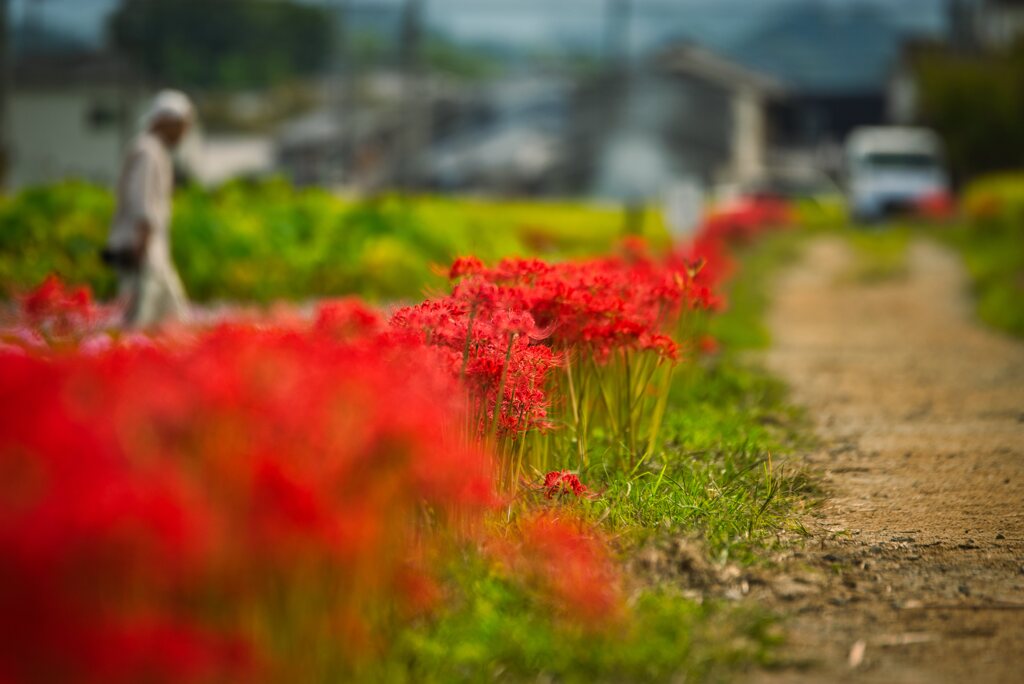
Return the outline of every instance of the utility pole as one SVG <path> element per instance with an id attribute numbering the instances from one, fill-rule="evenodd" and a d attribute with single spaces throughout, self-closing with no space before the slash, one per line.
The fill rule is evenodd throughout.
<path id="1" fill-rule="evenodd" d="M 351 4 L 349 0 L 328 0 L 333 7 L 334 43 L 334 100 L 335 114 L 338 126 L 338 139 L 334 142 L 338 146 L 335 162 L 336 168 L 331 170 L 332 181 L 351 182 L 355 156 L 354 146 L 356 142 L 353 129 L 355 103 L 353 95 L 355 79 L 349 42 L 351 34 L 349 24 Z"/>
<path id="2" fill-rule="evenodd" d="M 632 11 L 632 0 L 606 0 L 606 39 L 605 52 L 608 87 L 614 107 L 609 128 L 621 129 L 629 125 L 631 101 L 630 22 Z M 644 197 L 624 197 L 623 204 L 623 219 L 622 230 L 625 235 L 637 235 L 642 233 L 646 210 Z"/>
<path id="3" fill-rule="evenodd" d="M 621 117 L 628 116 L 631 85 L 631 53 L 630 44 L 632 0 L 606 0 L 605 13 L 606 28 L 605 43 L 605 51 L 607 87 L 615 94 L 613 98 L 616 109 L 615 114 Z"/>
<path id="4" fill-rule="evenodd" d="M 610 70 L 619 71 L 625 71 L 628 67 L 630 52 L 630 26 L 632 11 L 632 0 L 606 0 L 605 18 L 605 57 Z"/>
<path id="5" fill-rule="evenodd" d="M 402 72 L 403 106 L 399 116 L 401 123 L 397 161 L 394 178 L 399 188 L 409 190 L 415 179 L 414 163 L 429 137 L 429 84 L 424 83 L 421 60 L 421 47 L 423 27 L 424 0 L 405 0 L 399 39 L 400 68 Z"/>
<path id="6" fill-rule="evenodd" d="M 12 53 L 9 11 L 9 0 L 0 0 L 0 191 L 5 190 L 7 186 L 11 155 L 9 129 L 9 115 L 11 92 L 11 65 Z"/>
<path id="7" fill-rule="evenodd" d="M 948 0 L 946 9 L 949 26 L 949 41 L 955 50 L 964 53 L 971 53 L 978 51 L 978 27 L 976 21 L 977 4 L 961 0 Z"/>

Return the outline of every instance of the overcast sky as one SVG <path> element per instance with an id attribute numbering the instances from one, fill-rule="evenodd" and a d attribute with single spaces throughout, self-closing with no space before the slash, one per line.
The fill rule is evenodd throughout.
<path id="1" fill-rule="evenodd" d="M 458 38 L 537 46 L 547 45 L 568 39 L 597 40 L 603 35 L 606 0 L 424 0 L 430 23 Z M 668 32 L 698 37 L 706 36 L 710 44 L 720 44 L 738 38 L 768 13 L 791 0 L 634 0 L 637 18 L 633 23 L 634 42 L 645 44 Z M 10 0 L 15 27 L 30 7 L 45 24 L 91 41 L 98 41 L 106 18 L 119 0 Z M 938 31 L 943 23 L 943 0 L 868 0 L 889 12 L 896 21 L 910 29 Z M 357 5 L 398 5 L 403 0 L 348 0 Z M 816 0 L 828 6 L 848 6 L 860 0 Z M 339 0 L 303 0 L 316 4 L 332 4 Z M 203 0 L 213 6 L 217 0 Z"/>

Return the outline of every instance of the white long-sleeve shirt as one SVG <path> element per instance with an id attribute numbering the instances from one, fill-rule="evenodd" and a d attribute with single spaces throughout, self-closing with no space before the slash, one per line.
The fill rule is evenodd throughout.
<path id="1" fill-rule="evenodd" d="M 147 221 L 151 231 L 145 257 L 150 264 L 170 264 L 169 234 L 171 215 L 173 187 L 173 164 L 170 153 L 159 139 L 148 131 L 138 136 L 127 155 L 117 189 L 117 207 L 108 243 L 111 249 L 133 249 L 141 242 L 140 223 L 143 218 Z"/>

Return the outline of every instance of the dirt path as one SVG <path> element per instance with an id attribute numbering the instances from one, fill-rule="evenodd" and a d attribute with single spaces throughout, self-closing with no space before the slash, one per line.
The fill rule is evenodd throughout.
<path id="1" fill-rule="evenodd" d="M 780 593 L 793 617 L 787 657 L 807 664 L 763 676 L 769 682 L 1024 682 L 1024 345 L 979 327 L 973 320 L 962 270 L 954 257 L 931 243 L 912 244 L 906 277 L 868 285 L 849 277 L 854 257 L 841 241 L 823 240 L 811 244 L 803 260 L 778 282 L 770 322 L 775 346 L 766 358 L 768 367 L 791 384 L 798 402 L 808 407 L 824 446 L 808 460 L 823 475 L 829 497 L 821 511 L 804 521 L 813 536 L 795 562 L 807 568 Z"/>

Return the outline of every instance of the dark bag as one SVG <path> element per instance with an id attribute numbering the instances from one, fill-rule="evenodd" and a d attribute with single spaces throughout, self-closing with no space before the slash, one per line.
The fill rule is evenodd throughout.
<path id="1" fill-rule="evenodd" d="M 128 248 L 116 249 L 106 247 L 101 250 L 100 256 L 104 264 L 111 268 L 120 270 L 135 271 L 139 270 L 141 265 L 141 261 L 136 251 Z"/>

